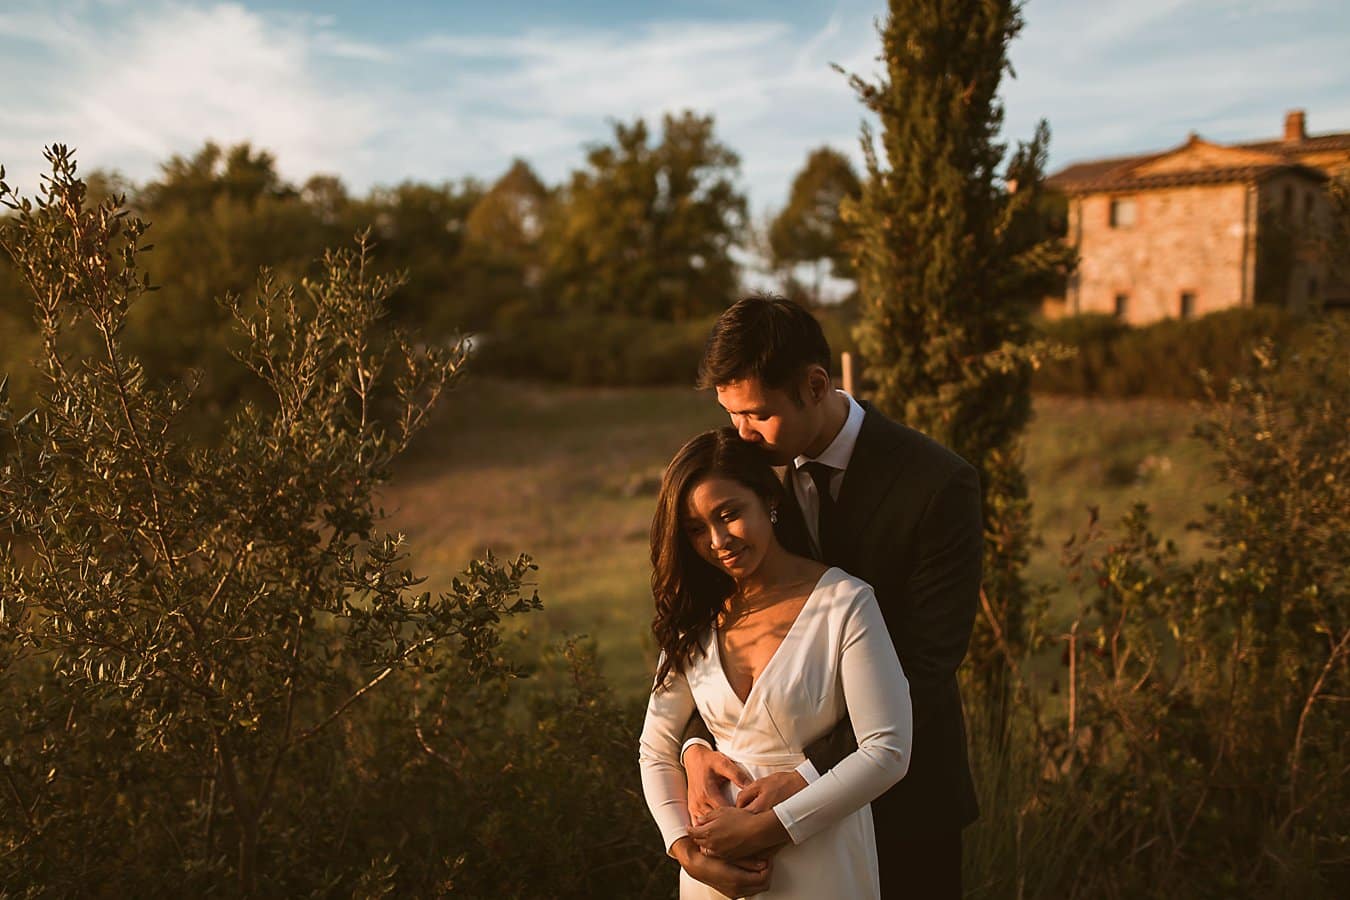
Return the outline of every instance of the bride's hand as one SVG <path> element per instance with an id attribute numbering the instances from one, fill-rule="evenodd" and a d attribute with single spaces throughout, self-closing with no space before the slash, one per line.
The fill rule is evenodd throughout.
<path id="1" fill-rule="evenodd" d="M 768 859 L 730 861 L 705 854 L 690 838 L 681 838 L 672 848 L 672 853 L 685 871 L 696 880 L 713 888 L 728 897 L 748 897 L 768 890 L 772 871 L 772 861 Z"/>
<path id="2" fill-rule="evenodd" d="M 695 743 L 685 751 L 683 759 L 688 785 L 688 803 L 690 815 L 695 821 L 713 810 L 727 805 L 724 792 L 725 786 L 729 781 L 743 788 L 751 783 L 749 773 L 736 762 L 723 754 Z"/>
<path id="3" fill-rule="evenodd" d="M 756 780 L 742 790 L 736 799 L 736 806 L 754 813 L 769 812 L 775 806 L 793 796 L 807 786 L 805 779 L 797 771 L 771 773 Z"/>
<path id="4" fill-rule="evenodd" d="M 697 818 L 688 835 L 705 853 L 732 860 L 758 856 L 789 841 L 790 837 L 773 811 L 758 813 L 732 807 L 722 807 L 711 811 L 707 815 Z"/>

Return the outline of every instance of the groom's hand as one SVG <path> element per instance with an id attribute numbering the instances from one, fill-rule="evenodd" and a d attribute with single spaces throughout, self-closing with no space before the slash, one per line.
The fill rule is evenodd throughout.
<path id="1" fill-rule="evenodd" d="M 790 836 L 774 812 L 754 813 L 733 807 L 715 809 L 707 815 L 696 819 L 688 834 L 704 853 L 730 860 L 738 860 L 753 857 L 760 857 L 790 841 Z"/>
<path id="2" fill-rule="evenodd" d="M 695 743 L 685 751 L 683 757 L 688 787 L 688 805 L 691 818 L 695 820 L 717 808 L 728 805 L 724 788 L 729 781 L 743 788 L 751 783 L 751 778 L 745 769 L 725 755 Z"/>
<path id="3" fill-rule="evenodd" d="M 773 807 L 791 797 L 807 786 L 805 779 L 795 771 L 788 772 L 774 772 L 756 780 L 742 790 L 736 800 L 736 807 L 757 813 L 766 813 L 772 811 Z"/>
<path id="4" fill-rule="evenodd" d="M 681 838 L 670 850 L 685 871 L 696 880 L 713 888 L 728 897 L 748 897 L 768 890 L 772 872 L 772 861 L 768 859 L 742 860 L 733 862 L 704 854 L 690 838 Z"/>

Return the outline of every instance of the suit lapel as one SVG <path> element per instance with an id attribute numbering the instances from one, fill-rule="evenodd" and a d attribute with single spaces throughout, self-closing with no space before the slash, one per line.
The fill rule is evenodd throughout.
<path id="1" fill-rule="evenodd" d="M 837 564 L 844 559 L 844 550 L 858 546 L 858 538 L 863 534 L 899 473 L 894 457 L 896 450 L 885 428 L 885 421 L 871 405 L 864 402 L 865 417 L 841 485 L 836 507 L 835 526 L 827 537 L 824 549 L 825 561 Z"/>

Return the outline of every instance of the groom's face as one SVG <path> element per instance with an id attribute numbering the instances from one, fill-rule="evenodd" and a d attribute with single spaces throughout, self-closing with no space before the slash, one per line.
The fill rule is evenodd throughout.
<path id="1" fill-rule="evenodd" d="M 759 445 L 769 456 L 774 465 L 786 465 L 804 452 L 813 442 L 821 427 L 820 405 L 804 385 L 795 384 L 785 388 L 766 388 L 759 379 L 751 378 L 716 386 L 717 399 L 743 440 Z"/>

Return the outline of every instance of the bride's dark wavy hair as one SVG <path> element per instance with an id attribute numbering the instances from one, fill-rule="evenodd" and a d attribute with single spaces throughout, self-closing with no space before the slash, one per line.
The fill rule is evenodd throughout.
<path id="1" fill-rule="evenodd" d="M 734 589 L 734 579 L 697 555 L 683 526 L 689 493 L 697 484 L 713 476 L 739 482 L 760 497 L 769 509 L 782 508 L 784 489 L 763 451 L 741 439 L 734 428 L 725 427 L 698 434 L 679 450 L 664 473 L 650 532 L 652 571 L 652 591 L 656 607 L 651 629 L 664 655 L 657 674 L 654 691 L 662 687 L 671 671 L 682 673 Z M 799 550 L 784 539 L 784 515 L 774 530 L 780 542 L 794 551 Z"/>

